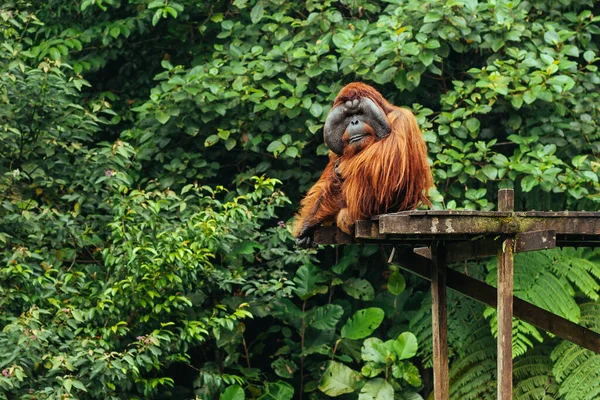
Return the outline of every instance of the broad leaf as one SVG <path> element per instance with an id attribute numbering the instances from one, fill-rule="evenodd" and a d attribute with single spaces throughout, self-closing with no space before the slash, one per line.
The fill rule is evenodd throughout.
<path id="1" fill-rule="evenodd" d="M 297 365 L 293 361 L 285 359 L 280 357 L 273 362 L 271 366 L 277 375 L 283 378 L 288 378 L 288 379 L 293 377 L 293 373 L 297 370 Z"/>
<path id="2" fill-rule="evenodd" d="M 356 299 L 364 300 L 365 301 L 369 301 L 374 299 L 374 290 L 371 284 L 365 279 L 351 278 L 342 286 L 343 290 L 350 296 Z"/>
<path id="3" fill-rule="evenodd" d="M 381 378 L 376 378 L 368 381 L 363 387 L 360 392 L 359 396 L 359 400 L 394 400 L 394 389 L 388 382 Z"/>
<path id="4" fill-rule="evenodd" d="M 416 354 L 418 347 L 417 340 L 414 334 L 410 332 L 401 333 L 394 343 L 394 350 L 400 360 L 407 359 L 412 357 Z"/>
<path id="5" fill-rule="evenodd" d="M 397 271 L 394 271 L 390 276 L 387 287 L 390 293 L 397 295 L 401 294 L 404 290 L 406 286 L 406 282 L 404 276 Z"/>
<path id="6" fill-rule="evenodd" d="M 330 361 L 324 373 L 319 386 L 319 389 L 326 394 L 330 396 L 338 396 L 347 393 L 353 392 L 358 388 L 358 384 L 361 378 L 359 373 L 355 371 L 343 364 L 335 361 Z"/>
<path id="7" fill-rule="evenodd" d="M 373 331 L 379 327 L 384 317 L 384 311 L 379 308 L 368 308 L 357 311 L 350 319 L 349 318 L 341 330 L 341 335 L 343 338 L 354 339 L 361 339 L 370 335 Z"/>
<path id="8" fill-rule="evenodd" d="M 369 338 L 364 341 L 361 351 L 361 357 L 364 361 L 368 361 L 380 363 L 386 363 L 386 360 L 389 354 L 386 344 L 379 338 Z"/>
<path id="9" fill-rule="evenodd" d="M 304 265 L 298 269 L 294 278 L 296 285 L 295 292 L 303 301 L 318 293 L 327 293 L 327 286 L 320 285 L 318 284 L 326 281 L 326 278 L 320 270 L 312 264 Z"/>
<path id="10" fill-rule="evenodd" d="M 344 312 L 343 308 L 341 306 L 332 304 L 328 304 L 323 306 L 314 308 L 309 311 L 306 319 L 307 325 L 315 329 L 322 330 L 334 329 L 337 323 L 338 323 Z"/>
<path id="11" fill-rule="evenodd" d="M 229 387 L 221 394 L 221 395 L 219 399 L 222 400 L 245 400 L 245 394 L 243 389 L 238 385 L 234 385 Z"/>

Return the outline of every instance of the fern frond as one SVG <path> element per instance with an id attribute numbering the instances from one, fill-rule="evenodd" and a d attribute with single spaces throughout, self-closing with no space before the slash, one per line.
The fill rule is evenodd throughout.
<path id="1" fill-rule="evenodd" d="M 551 347 L 542 345 L 535 348 L 523 356 L 517 358 L 513 365 L 513 380 L 514 384 L 513 399 L 518 400 L 558 400 L 558 385 L 552 373 L 552 361 L 550 357 Z"/>
<path id="2" fill-rule="evenodd" d="M 545 252 L 554 262 L 550 266 L 554 273 L 558 276 L 564 276 L 587 297 L 594 301 L 600 298 L 599 289 L 600 291 L 600 263 L 597 259 L 598 254 L 598 250 L 568 248 L 561 251 L 556 249 Z"/>
<path id="3" fill-rule="evenodd" d="M 448 313 L 448 336 L 449 358 L 451 359 L 456 355 L 460 356 L 464 354 L 464 349 L 469 337 L 472 333 L 472 328 L 471 323 L 480 319 L 485 306 L 454 291 L 448 291 L 447 295 Z M 419 354 L 425 367 L 432 367 L 432 343 L 431 296 L 427 296 L 424 300 L 420 308 L 410 321 L 409 328 L 417 337 L 419 345 Z"/>
<path id="4" fill-rule="evenodd" d="M 554 362 L 553 373 L 559 384 L 559 394 L 566 400 L 594 400 L 599 398 L 600 392 L 600 355 L 588 350 L 582 348 L 570 342 L 564 341 L 552 351 L 551 357 Z M 586 303 L 581 306 L 582 315 L 581 323 L 593 330 L 600 331 L 600 303 Z"/>
<path id="5" fill-rule="evenodd" d="M 496 341 L 491 334 L 487 323 L 481 315 L 468 323 L 472 329 L 470 334 L 462 345 L 463 355 L 453 362 L 450 368 L 449 374 L 450 378 L 450 398 L 458 400 L 478 400 L 495 399 L 497 387 L 496 378 Z"/>
<path id="6" fill-rule="evenodd" d="M 560 254 L 559 250 L 533 252 L 517 254 L 515 258 L 514 287 L 514 295 L 520 298 L 556 314 L 575 322 L 579 320 L 579 308 L 574 298 L 576 293 L 564 273 L 556 273 L 555 260 L 556 254 Z M 489 274 L 485 280 L 490 284 L 497 287 L 497 262 L 495 258 L 488 263 Z"/>
<path id="7" fill-rule="evenodd" d="M 534 347 L 534 342 L 530 339 L 534 338 L 537 342 L 543 342 L 543 338 L 537 328 L 526 322 L 512 318 L 512 337 L 513 359 L 526 353 L 528 349 Z M 491 331 L 495 339 L 498 335 L 497 326 L 497 311 L 489 306 L 484 312 L 484 317 L 489 318 Z"/>

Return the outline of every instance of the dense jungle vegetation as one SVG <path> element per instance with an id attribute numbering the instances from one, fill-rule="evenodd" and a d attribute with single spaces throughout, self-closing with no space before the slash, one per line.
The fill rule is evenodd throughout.
<path id="1" fill-rule="evenodd" d="M 436 208 L 494 209 L 497 188 L 515 188 L 518 210 L 600 210 L 600 79 L 599 64 L 600 6 L 591 0 L 303 0 L 2 0 L 0 14 L 0 399 L 328 399 L 427 399 L 432 393 L 430 299 L 428 284 L 387 263 L 385 250 L 370 245 L 298 250 L 289 232 L 298 201 L 319 175 L 327 160 L 322 134 L 323 122 L 340 87 L 358 79 L 374 86 L 392 103 L 410 108 L 417 117 L 427 143 L 437 188 L 429 193 Z M 582 400 L 600 398 L 600 356 L 515 320 L 513 330 L 515 399 Z M 559 249 L 519 256 L 516 260 L 515 292 L 521 298 L 592 329 L 600 330 L 600 252 L 590 249 Z M 451 399 L 496 398 L 495 311 L 450 291 L 449 326 Z M 496 260 L 458 265 L 461 270 L 494 285 Z"/>

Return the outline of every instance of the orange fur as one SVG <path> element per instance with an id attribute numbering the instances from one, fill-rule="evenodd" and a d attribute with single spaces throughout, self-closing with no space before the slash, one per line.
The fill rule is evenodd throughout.
<path id="1" fill-rule="evenodd" d="M 431 205 L 425 193 L 433 184 L 430 168 L 427 159 L 427 149 L 415 118 L 410 111 L 394 106 L 385 100 L 382 95 L 369 85 L 356 82 L 345 86 L 335 99 L 334 107 L 341 105 L 346 101 L 364 97 L 368 97 L 383 111 L 391 127 L 390 135 L 381 139 L 375 136 L 371 127 L 367 128 L 368 136 L 358 144 L 350 144 L 346 134 L 341 138 L 345 148 L 341 157 L 330 151 L 330 160 L 319 180 L 309 191 L 301 203 L 293 234 L 297 237 L 306 236 L 313 227 L 327 220 L 336 221 L 339 227 L 348 233 L 355 221 L 383 213 L 414 209 L 421 203 Z M 335 162 L 343 181 L 334 172 Z"/>

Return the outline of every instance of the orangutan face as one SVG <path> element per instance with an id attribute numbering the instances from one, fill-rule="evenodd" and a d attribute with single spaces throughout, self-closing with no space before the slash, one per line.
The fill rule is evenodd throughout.
<path id="1" fill-rule="evenodd" d="M 327 118 L 324 129 L 324 137 L 326 145 L 335 153 L 339 155 L 343 154 L 345 147 L 349 145 L 361 147 L 361 143 L 370 140 L 387 137 L 391 132 L 391 128 L 384 112 L 373 100 L 368 97 L 361 97 L 357 95 L 353 96 L 341 101 L 336 100 L 337 105 L 332 109 Z"/>

